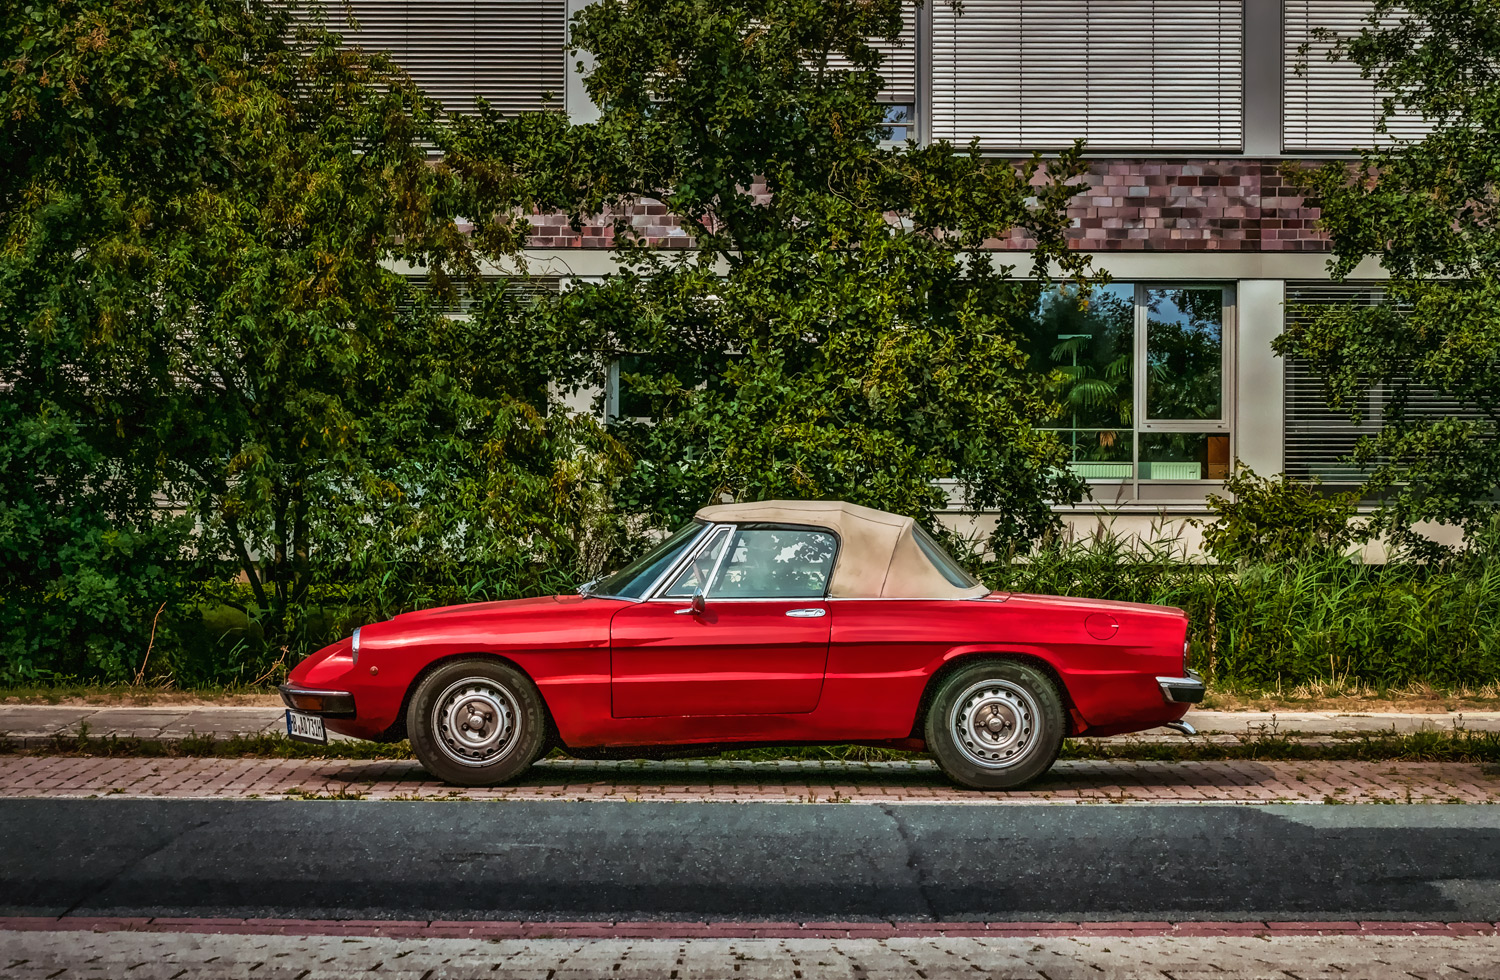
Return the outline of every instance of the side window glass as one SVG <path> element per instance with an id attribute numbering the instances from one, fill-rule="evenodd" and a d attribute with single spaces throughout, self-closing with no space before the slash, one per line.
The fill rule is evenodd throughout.
<path id="1" fill-rule="evenodd" d="M 822 598 L 825 594 L 836 550 L 836 538 L 830 533 L 799 529 L 741 529 L 736 531 L 707 596 L 722 598 Z"/>
<path id="2" fill-rule="evenodd" d="M 666 597 L 677 598 L 690 598 L 696 590 L 700 589 L 707 593 L 712 575 L 722 556 L 731 531 L 728 527 L 716 532 L 703 548 L 687 564 L 678 576 L 662 594 Z"/>

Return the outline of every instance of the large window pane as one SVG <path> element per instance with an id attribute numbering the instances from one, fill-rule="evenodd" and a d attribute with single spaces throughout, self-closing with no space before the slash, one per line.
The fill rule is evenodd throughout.
<path id="1" fill-rule="evenodd" d="M 1223 291 L 1219 287 L 1146 289 L 1147 322 L 1146 417 L 1151 420 L 1218 420 L 1223 418 Z"/>
<path id="2" fill-rule="evenodd" d="M 1129 429 L 1074 429 L 1060 431 L 1059 436 L 1070 449 L 1069 468 L 1080 478 L 1094 480 L 1130 479 L 1133 475 L 1133 431 Z"/>
<path id="3" fill-rule="evenodd" d="M 1152 480 L 1174 480 L 1225 479 L 1229 470 L 1229 437 L 1225 435 L 1198 433 L 1143 433 L 1140 437 L 1140 456 L 1141 478 Z"/>
<path id="4" fill-rule="evenodd" d="M 1070 450 L 1072 468 L 1082 477 L 1095 479 L 1130 478 L 1132 461 L 1134 286 L 1116 283 L 1084 293 L 1068 288 L 1044 294 L 1028 331 L 1031 364 L 1059 379 L 1055 395 L 1063 407 L 1063 415 L 1050 423 Z"/>

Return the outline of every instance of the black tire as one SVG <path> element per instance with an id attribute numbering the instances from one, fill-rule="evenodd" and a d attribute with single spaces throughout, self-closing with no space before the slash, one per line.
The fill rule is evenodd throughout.
<path id="1" fill-rule="evenodd" d="M 427 771 L 447 783 L 465 786 L 493 786 L 512 780 L 528 769 L 544 749 L 547 735 L 546 712 L 539 692 L 526 674 L 507 664 L 486 658 L 471 658 L 446 663 L 423 678 L 414 691 L 407 712 L 408 738 L 417 757 Z"/>
<path id="2" fill-rule="evenodd" d="M 928 749 L 946 775 L 960 786 L 982 790 L 1019 789 L 1048 770 L 1057 758 L 1066 729 L 1066 714 L 1060 693 L 1050 677 L 1037 668 L 1016 661 L 986 660 L 960 667 L 942 681 L 929 706 L 923 729 Z"/>

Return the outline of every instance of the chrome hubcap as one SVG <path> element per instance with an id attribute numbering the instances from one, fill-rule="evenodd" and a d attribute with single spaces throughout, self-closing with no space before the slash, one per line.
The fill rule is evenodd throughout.
<path id="1" fill-rule="evenodd" d="M 972 685 L 956 700 L 949 716 L 949 728 L 960 751 L 972 763 L 988 769 L 1002 769 L 1020 762 L 1035 743 L 1036 725 L 1040 713 L 1032 694 L 1020 686 L 1004 680 L 990 680 Z"/>
<path id="2" fill-rule="evenodd" d="M 491 764 L 505 757 L 515 746 L 518 735 L 519 706 L 510 692 L 497 682 L 481 678 L 467 678 L 450 685 L 435 701 L 433 724 L 439 748 L 452 760 L 464 765 L 479 766 Z"/>

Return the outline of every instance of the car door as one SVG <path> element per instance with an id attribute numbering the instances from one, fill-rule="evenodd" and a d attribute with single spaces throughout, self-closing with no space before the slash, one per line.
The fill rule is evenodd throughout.
<path id="1" fill-rule="evenodd" d="M 717 528 L 654 597 L 616 612 L 611 624 L 611 700 L 615 718 L 809 713 L 819 704 L 827 658 L 831 624 L 825 590 L 837 551 L 837 538 L 825 529 L 774 525 L 748 525 Z"/>

